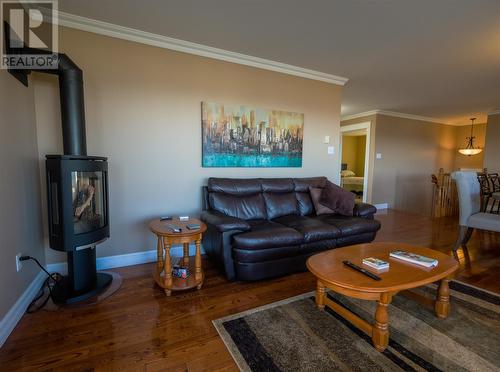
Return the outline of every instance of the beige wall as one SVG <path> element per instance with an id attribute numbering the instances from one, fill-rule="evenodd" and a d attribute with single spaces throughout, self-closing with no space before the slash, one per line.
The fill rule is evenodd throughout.
<path id="1" fill-rule="evenodd" d="M 487 124 L 485 151 L 484 165 L 489 171 L 494 172 L 500 172 L 500 113 L 488 116 L 488 126 Z"/>
<path id="2" fill-rule="evenodd" d="M 155 242 L 147 226 L 150 219 L 167 214 L 199 214 L 201 207 L 201 187 L 210 176 L 223 177 L 283 177 L 324 175 L 337 182 L 339 178 L 339 155 L 329 156 L 323 138 L 328 135 L 336 149 L 339 144 L 339 122 L 341 87 L 325 83 L 157 48 L 70 29 L 60 28 L 60 49 L 71 57 L 84 71 L 88 151 L 90 155 L 109 156 L 110 188 L 110 218 L 111 238 L 97 249 L 99 257 L 155 249 Z M 252 105 L 305 113 L 303 160 L 303 168 L 201 168 L 201 105 L 202 101 Z M 62 153 L 62 148 L 56 79 L 40 75 L 36 79 L 37 124 L 40 162 L 47 153 Z M 62 257 L 49 249 L 46 254 L 48 262 L 62 261 Z"/>
<path id="3" fill-rule="evenodd" d="M 435 173 L 441 167 L 448 171 L 453 168 L 455 156 L 455 128 L 451 126 L 381 115 L 377 115 L 376 153 L 382 153 L 382 158 L 375 160 L 373 184 L 373 203 L 388 203 L 391 208 L 422 214 L 429 214 L 431 210 L 432 192 L 431 174 Z"/>
<path id="4" fill-rule="evenodd" d="M 431 174 L 436 172 L 441 167 L 448 171 L 453 170 L 456 154 L 456 127 L 377 114 L 375 115 L 342 121 L 341 126 L 371 121 L 369 187 L 370 191 L 368 200 L 374 204 L 388 203 L 390 208 L 423 214 L 429 214 L 431 209 L 432 193 Z M 381 153 L 382 159 L 376 159 L 376 153 Z"/>
<path id="5" fill-rule="evenodd" d="M 38 174 L 37 148 L 33 88 L 24 86 L 4 70 L 0 70 L 0 156 L 1 160 L 0 165 L 0 282 L 0 321 L 4 316 L 31 283 L 40 269 L 32 262 L 24 262 L 20 272 L 16 272 L 15 257 L 17 253 L 37 257 L 41 263 L 45 262 L 42 237 L 40 198 L 40 182 Z"/>
<path id="6" fill-rule="evenodd" d="M 456 154 L 454 166 L 454 169 L 482 169 L 484 162 L 484 155 L 485 151 L 475 156 L 469 156 L 463 155 L 458 152 L 458 149 L 466 146 L 467 142 L 466 138 L 470 136 L 470 125 L 468 126 L 462 126 L 456 127 Z M 484 149 L 487 123 L 483 123 L 481 124 L 475 124 L 473 133 L 475 137 L 475 146 L 479 147 Z"/>

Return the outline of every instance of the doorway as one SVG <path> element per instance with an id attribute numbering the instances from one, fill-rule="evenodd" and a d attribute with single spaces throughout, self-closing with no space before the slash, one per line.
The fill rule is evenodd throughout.
<path id="1" fill-rule="evenodd" d="M 356 196 L 356 201 L 368 202 L 369 195 L 368 191 L 369 179 L 370 149 L 370 122 L 341 126 L 340 156 L 341 160 L 341 187 L 348 191 L 353 192 Z"/>

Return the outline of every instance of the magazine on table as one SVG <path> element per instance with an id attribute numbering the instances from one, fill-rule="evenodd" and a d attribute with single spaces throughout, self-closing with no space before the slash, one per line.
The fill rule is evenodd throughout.
<path id="1" fill-rule="evenodd" d="M 438 260 L 420 255 L 402 250 L 397 250 L 399 251 L 394 251 L 390 253 L 390 257 L 391 257 L 409 262 L 425 267 L 429 268 L 430 267 L 434 267 L 438 265 Z"/>

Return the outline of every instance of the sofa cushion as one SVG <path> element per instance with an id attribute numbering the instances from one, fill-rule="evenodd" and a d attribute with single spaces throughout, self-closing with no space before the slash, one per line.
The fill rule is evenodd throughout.
<path id="1" fill-rule="evenodd" d="M 229 216 L 230 216 L 246 220 L 257 219 L 264 219 L 267 217 L 265 203 L 262 194 L 248 195 L 242 196 L 230 195 L 222 193 L 217 193 L 210 193 L 209 200 L 210 204 L 213 209 Z"/>
<path id="2" fill-rule="evenodd" d="M 304 216 L 313 214 L 315 212 L 314 207 L 314 206 L 311 199 L 309 190 L 306 192 L 296 192 L 295 194 L 297 202 L 298 209 L 300 215 Z"/>
<path id="3" fill-rule="evenodd" d="M 319 201 L 321 204 L 331 209 L 336 213 L 346 216 L 352 216 L 355 204 L 355 195 L 352 193 L 340 187 L 329 181 L 327 181 L 326 185 L 321 194 Z"/>
<path id="4" fill-rule="evenodd" d="M 377 232 L 380 228 L 380 222 L 377 221 L 359 217 L 351 217 L 334 214 L 332 215 L 323 215 L 316 217 L 324 222 L 332 225 L 340 229 L 342 238 L 353 235 Z"/>
<path id="5" fill-rule="evenodd" d="M 294 190 L 294 184 L 292 178 L 261 178 L 262 192 L 282 193 L 293 192 Z"/>
<path id="6" fill-rule="evenodd" d="M 247 249 L 256 249 L 283 247 L 287 246 L 300 245 L 303 241 L 303 237 L 301 233 L 293 229 L 277 223 L 269 221 L 260 221 L 256 222 L 251 222 L 251 231 L 233 235 L 234 246 L 238 248 Z"/>
<path id="7" fill-rule="evenodd" d="M 327 214 L 333 214 L 334 212 L 333 210 L 324 205 L 320 203 L 321 194 L 323 190 L 323 189 L 319 188 L 315 188 L 311 187 L 310 189 L 310 193 L 311 199 L 313 203 L 315 211 L 317 216 Z"/>
<path id="8" fill-rule="evenodd" d="M 298 192 L 309 192 L 309 187 L 322 188 L 324 188 L 326 184 L 327 178 L 325 177 L 313 177 L 311 178 L 294 178 L 293 180 L 295 187 L 295 191 Z"/>
<path id="9" fill-rule="evenodd" d="M 300 232 L 304 237 L 304 242 L 307 243 L 327 239 L 333 239 L 341 236 L 341 230 L 330 224 L 326 223 L 315 217 L 309 217 L 294 215 L 289 215 L 278 218 L 274 220 L 280 224 L 290 227 Z"/>
<path id="10" fill-rule="evenodd" d="M 293 245 L 295 246 L 283 247 L 272 248 L 256 249 L 245 249 L 234 247 L 232 251 L 232 256 L 233 260 L 243 263 L 251 263 L 267 261 L 285 258 L 294 256 L 298 255 L 300 245 Z"/>
<path id="11" fill-rule="evenodd" d="M 216 192 L 219 193 L 223 193 L 235 195 L 250 195 L 260 193 L 262 190 L 261 183 L 261 179 L 247 179 L 225 178 L 209 178 L 207 186 L 210 193 Z"/>
<path id="12" fill-rule="evenodd" d="M 263 194 L 266 206 L 267 213 L 268 219 L 274 219 L 281 216 L 298 214 L 297 201 L 293 192 L 287 193 L 265 193 Z"/>

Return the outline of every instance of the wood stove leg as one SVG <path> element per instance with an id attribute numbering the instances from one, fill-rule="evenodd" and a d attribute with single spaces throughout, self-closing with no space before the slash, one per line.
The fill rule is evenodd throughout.
<path id="1" fill-rule="evenodd" d="M 171 296 L 172 278 L 172 271 L 171 262 L 170 251 L 171 245 L 168 239 L 164 238 L 163 242 L 165 251 L 164 268 L 164 291 L 167 296 Z"/>

